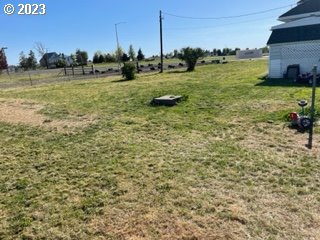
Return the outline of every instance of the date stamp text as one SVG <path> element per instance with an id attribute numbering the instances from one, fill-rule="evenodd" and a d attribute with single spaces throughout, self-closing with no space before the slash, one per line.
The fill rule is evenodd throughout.
<path id="1" fill-rule="evenodd" d="M 11 4 L 5 4 L 3 8 L 4 13 L 7 15 L 11 15 L 15 14 L 20 15 L 45 15 L 47 10 L 45 4 L 15 4 L 17 5 Z"/>

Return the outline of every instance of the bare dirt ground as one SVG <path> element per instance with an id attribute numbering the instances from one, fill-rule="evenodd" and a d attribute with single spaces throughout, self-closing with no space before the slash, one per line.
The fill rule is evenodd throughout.
<path id="1" fill-rule="evenodd" d="M 20 100 L 4 101 L 0 99 L 0 122 L 15 124 L 21 124 L 48 128 L 55 129 L 58 131 L 63 132 L 74 129 L 80 127 L 84 127 L 94 122 L 94 117 L 90 116 L 73 117 L 70 119 L 59 120 L 53 119 L 39 113 L 40 110 L 44 108 L 44 106 L 40 104 L 32 102 L 24 101 Z"/>

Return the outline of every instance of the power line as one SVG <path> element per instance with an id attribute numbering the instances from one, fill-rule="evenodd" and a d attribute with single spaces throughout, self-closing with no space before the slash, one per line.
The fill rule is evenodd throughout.
<path id="1" fill-rule="evenodd" d="M 163 14 L 168 16 L 172 16 L 173 17 L 186 19 L 201 20 L 215 20 L 228 19 L 245 17 L 250 16 L 266 13 L 282 9 L 290 7 L 292 7 L 292 4 L 288 5 L 276 8 L 266 10 L 257 12 L 250 13 L 239 15 L 230 16 L 214 17 L 198 17 L 184 16 L 168 13 L 164 12 Z"/>
<path id="2" fill-rule="evenodd" d="M 244 21 L 238 22 L 229 23 L 218 25 L 213 26 L 197 27 L 192 27 L 170 28 L 165 28 L 165 30 L 184 30 L 201 29 L 209 29 L 221 27 L 231 25 L 241 24 L 245 23 L 256 22 L 261 20 L 272 19 L 273 19 L 277 16 L 272 16 L 274 17 L 269 17 L 256 19 Z"/>

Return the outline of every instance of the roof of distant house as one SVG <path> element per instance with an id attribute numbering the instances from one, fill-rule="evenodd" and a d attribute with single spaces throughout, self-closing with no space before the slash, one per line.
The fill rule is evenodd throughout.
<path id="1" fill-rule="evenodd" d="M 279 17 L 282 18 L 297 15 L 309 13 L 318 12 L 320 11 L 320 1 L 318 0 L 307 0 L 303 1 L 300 1 L 297 6 L 293 8 L 284 14 Z"/>
<path id="2" fill-rule="evenodd" d="M 287 28 L 279 29 L 274 29 L 272 33 L 267 44 L 269 44 L 267 45 L 281 43 L 296 42 L 307 41 L 316 40 L 320 40 L 320 24 L 317 24 L 313 25 L 303 26 Z"/>
<path id="3" fill-rule="evenodd" d="M 47 53 L 42 57 L 46 56 L 48 59 L 52 57 L 53 56 L 57 56 L 59 55 L 55 52 L 49 52 L 51 53 Z"/>

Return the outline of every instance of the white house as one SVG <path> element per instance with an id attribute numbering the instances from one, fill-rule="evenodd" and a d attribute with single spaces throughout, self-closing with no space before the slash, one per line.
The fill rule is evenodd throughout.
<path id="1" fill-rule="evenodd" d="M 267 44 L 270 48 L 269 75 L 270 78 L 282 78 L 287 71 L 287 66 L 299 64 L 301 73 L 311 72 L 314 65 L 320 66 L 320 0 L 302 0 L 297 3 L 297 6 L 293 8 L 281 16 L 279 17 L 279 21 L 285 22 L 283 24 L 272 27 L 272 33 Z"/>

